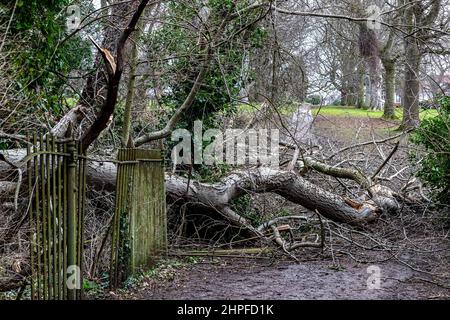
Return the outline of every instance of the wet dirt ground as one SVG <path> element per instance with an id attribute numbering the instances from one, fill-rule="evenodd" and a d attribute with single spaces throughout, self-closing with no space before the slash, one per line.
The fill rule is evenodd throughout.
<path id="1" fill-rule="evenodd" d="M 368 288 L 368 281 L 371 274 L 367 272 L 369 265 L 356 263 L 348 259 L 341 259 L 339 268 L 333 268 L 331 261 L 326 260 L 304 261 L 297 263 L 288 261 L 270 265 L 262 262 L 221 259 L 219 263 L 199 263 L 177 271 L 175 276 L 171 280 L 159 281 L 148 279 L 126 297 L 120 298 L 133 299 L 167 299 L 182 300 L 235 299 L 239 300 L 248 299 L 301 300 L 357 299 L 368 300 L 378 299 L 387 300 L 418 299 L 450 299 L 450 291 L 423 281 L 413 281 L 421 276 L 406 267 L 392 262 L 379 264 L 381 279 L 379 288 Z"/>
<path id="2" fill-rule="evenodd" d="M 405 265 L 392 260 L 378 263 L 375 268 L 380 268 L 380 287 L 368 288 L 368 282 L 371 275 L 367 269 L 372 265 L 359 263 L 345 255 L 336 258 L 337 262 L 329 257 L 318 256 L 311 258 L 300 251 L 296 256 L 300 258 L 300 263 L 285 259 L 271 265 L 269 260 L 259 259 L 238 259 L 223 258 L 212 261 L 207 259 L 202 262 L 188 265 L 180 269 L 172 270 L 172 275 L 164 280 L 151 278 L 145 279 L 131 291 L 127 291 L 126 295 L 113 294 L 112 299 L 171 299 L 180 300 L 203 299 L 275 299 L 289 300 L 318 299 L 379 299 L 388 300 L 411 299 L 450 299 L 450 283 L 444 287 L 431 283 L 427 275 L 413 270 Z M 386 135 L 388 129 L 399 124 L 376 119 L 326 118 L 318 118 L 314 126 L 314 135 L 330 138 L 345 145 L 356 142 L 355 136 L 361 139 L 373 138 L 372 133 Z"/>

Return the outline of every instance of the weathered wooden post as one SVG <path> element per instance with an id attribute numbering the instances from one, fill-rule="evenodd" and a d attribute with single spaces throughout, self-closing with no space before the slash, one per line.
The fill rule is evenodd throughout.
<path id="1" fill-rule="evenodd" d="M 67 267 L 76 273 L 77 253 L 76 247 L 77 249 L 76 237 L 77 233 L 76 200 L 75 188 L 76 174 L 76 150 L 75 141 L 71 140 L 67 145 L 67 150 L 68 154 L 67 161 L 67 233 Z M 69 279 L 65 279 L 66 284 L 68 287 L 68 300 L 76 300 L 76 290 L 75 286 L 69 286 Z"/>
<path id="2" fill-rule="evenodd" d="M 115 288 L 129 275 L 150 266 L 154 261 L 156 257 L 165 256 L 167 252 L 167 232 L 165 186 L 164 181 L 164 164 L 162 150 L 128 149 L 120 149 L 118 155 L 118 168 L 116 188 L 116 207 L 113 222 L 110 282 L 111 288 Z"/>

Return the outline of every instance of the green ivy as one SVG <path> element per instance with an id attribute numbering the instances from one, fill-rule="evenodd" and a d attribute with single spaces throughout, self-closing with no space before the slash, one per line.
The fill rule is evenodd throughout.
<path id="1" fill-rule="evenodd" d="M 241 33 L 237 31 L 246 27 L 254 21 L 257 16 L 253 11 L 228 24 L 224 31 L 223 39 L 230 37 L 231 41 L 226 41 L 219 47 L 215 49 L 214 58 L 209 67 L 209 72 L 204 82 L 208 86 L 203 86 L 198 93 L 192 106 L 177 127 L 190 129 L 194 120 L 203 120 L 205 130 L 219 125 L 216 118 L 217 114 L 226 115 L 237 111 L 236 102 L 238 95 L 244 84 L 241 78 L 241 67 L 244 56 L 245 48 L 260 46 L 267 35 L 266 31 L 256 25 L 249 27 L 247 31 Z M 176 77 L 163 76 L 162 80 L 170 91 L 165 94 L 162 101 L 164 105 L 176 107 L 181 105 L 192 87 L 192 81 L 196 76 L 198 69 L 197 55 L 205 54 L 199 50 L 198 39 L 192 36 L 191 31 L 180 26 L 180 21 L 195 21 L 197 13 L 204 5 L 204 1 L 196 0 L 188 3 L 177 1 L 169 1 L 170 15 L 166 24 L 146 40 L 153 49 L 156 55 L 166 54 L 176 56 L 169 60 L 161 60 L 154 68 L 163 70 L 162 75 L 180 75 Z M 210 24 L 214 25 L 211 29 L 219 26 L 227 12 L 235 12 L 249 5 L 250 1 L 216 0 L 207 2 L 210 13 Z"/>
<path id="2" fill-rule="evenodd" d="M 267 35 L 266 30 L 256 24 L 252 25 L 259 13 L 254 11 L 250 11 L 242 14 L 239 18 L 229 22 L 221 35 L 222 45 L 214 47 L 214 57 L 210 63 L 207 75 L 203 81 L 205 85 L 199 90 L 191 107 L 177 124 L 177 128 L 184 128 L 192 131 L 194 120 L 202 120 L 204 130 L 222 127 L 221 119 L 238 111 L 238 96 L 244 85 L 241 72 L 245 51 L 255 47 L 261 46 Z M 165 90 L 161 103 L 168 109 L 170 114 L 180 106 L 188 95 L 192 87 L 192 80 L 196 78 L 199 68 L 198 56 L 206 53 L 198 44 L 200 40 L 191 29 L 182 26 L 183 21 L 197 21 L 199 13 L 206 2 L 201 0 L 187 1 L 170 1 L 166 23 L 149 37 L 144 40 L 152 50 L 149 60 L 156 61 L 152 68 L 159 71 L 162 75 L 160 82 Z M 210 13 L 208 21 L 208 29 L 213 30 L 221 25 L 225 16 L 229 13 L 234 13 L 248 6 L 253 1 L 245 0 L 240 1 L 228 0 L 209 0 L 207 5 Z M 216 181 L 230 170 L 229 166 L 223 165 L 208 167 L 196 165 L 192 173 L 195 179 L 211 182 Z M 178 142 L 169 142 L 169 150 Z M 171 59 L 159 59 L 166 56 L 174 57 Z M 159 127 L 166 125 L 163 119 Z"/>
<path id="3" fill-rule="evenodd" d="M 77 36 L 67 38 L 65 9 L 74 1 L 66 0 L 41 1 L 35 0 L 19 0 L 17 4 L 9 32 L 15 40 L 7 50 L 17 53 L 12 57 L 11 63 L 17 83 L 16 90 L 21 92 L 29 103 L 31 109 L 26 111 L 33 113 L 49 112 L 56 116 L 60 116 L 61 112 L 62 98 L 67 79 L 71 71 L 81 69 L 91 61 L 91 52 L 88 42 Z M 7 19 L 12 12 L 13 0 L 8 3 L 1 1 L 0 6 L 5 12 L 1 20 Z"/>
<path id="4" fill-rule="evenodd" d="M 239 214 L 247 219 L 254 225 L 259 225 L 263 223 L 263 217 L 254 210 L 253 209 L 252 198 L 250 194 L 237 198 L 232 201 L 232 209 Z"/>

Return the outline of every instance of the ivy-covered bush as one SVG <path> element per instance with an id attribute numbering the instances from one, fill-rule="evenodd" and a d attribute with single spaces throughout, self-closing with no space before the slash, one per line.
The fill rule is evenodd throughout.
<path id="1" fill-rule="evenodd" d="M 227 22 L 221 33 L 216 34 L 212 31 L 222 26 L 226 15 L 239 12 L 253 2 L 249 0 L 234 1 L 230 0 L 211 0 L 207 2 L 207 9 L 203 0 L 186 1 L 168 1 L 166 23 L 150 35 L 142 37 L 149 49 L 148 58 L 151 63 L 150 69 L 161 75 L 157 80 L 150 80 L 149 88 L 159 87 L 161 92 L 159 102 L 167 110 L 167 114 L 171 115 L 180 107 L 188 95 L 197 76 L 200 65 L 206 54 L 206 48 L 200 45 L 205 41 L 204 37 L 213 37 L 209 41 L 214 43 L 212 57 L 208 64 L 208 71 L 202 82 L 203 84 L 193 100 L 192 105 L 182 116 L 176 127 L 187 129 L 192 132 L 194 121 L 202 120 L 203 131 L 211 128 L 220 129 L 223 125 L 223 118 L 237 112 L 239 104 L 239 94 L 246 84 L 245 77 L 242 71 L 244 61 L 247 59 L 247 52 L 262 45 L 267 35 L 264 29 L 257 22 L 262 12 L 255 10 L 242 12 L 238 19 L 233 19 Z M 198 165 L 194 165 L 192 174 L 194 178 L 204 181 L 214 182 L 230 170 L 229 166 L 219 165 L 214 167 Z M 156 128 L 161 128 L 165 126 L 167 119 L 162 118 Z M 177 142 L 169 141 L 167 150 L 171 150 Z M 208 28 L 201 37 L 197 33 L 204 28 Z M 200 18 L 204 13 L 206 17 Z"/>
<path id="2" fill-rule="evenodd" d="M 227 24 L 219 38 L 212 39 L 217 43 L 214 49 L 214 57 L 209 64 L 208 74 L 203 81 L 204 84 L 197 94 L 191 108 L 184 115 L 177 127 L 191 129 L 194 120 L 202 120 L 205 129 L 219 127 L 220 123 L 215 115 L 219 113 L 226 115 L 236 111 L 239 93 L 245 84 L 242 78 L 242 63 L 245 59 L 245 52 L 261 44 L 265 38 L 265 31 L 256 24 L 258 14 L 254 12 L 248 12 Z M 197 29 L 188 26 L 199 24 L 198 18 L 199 12 L 203 12 L 204 1 L 197 0 L 189 2 L 175 1 L 168 1 L 167 23 L 145 40 L 152 50 L 148 60 L 157 61 L 152 64 L 152 68 L 162 74 L 159 85 L 164 93 L 161 99 L 162 104 L 169 108 L 176 109 L 181 105 L 188 95 L 192 87 L 192 81 L 197 77 L 200 61 L 199 57 L 204 56 L 206 52 L 199 44 L 203 40 L 197 36 Z M 208 2 L 209 17 L 207 23 L 209 29 L 213 30 L 223 24 L 223 20 L 227 13 L 237 12 L 249 5 L 251 1 L 214 0 Z M 184 25 L 179 21 L 189 21 L 189 25 Z M 160 59 L 161 56 L 175 57 L 168 59 Z"/>
<path id="3" fill-rule="evenodd" d="M 437 99 L 438 112 L 438 116 L 425 119 L 417 131 L 412 136 L 412 141 L 416 144 L 425 147 L 427 153 L 420 163 L 420 168 L 417 174 L 425 183 L 433 188 L 436 200 L 441 204 L 450 205 L 450 114 L 450 96 L 442 96 Z"/>
<path id="4" fill-rule="evenodd" d="M 69 32 L 66 28 L 66 7 L 74 2 L 67 0 L 43 1 L 34 0 L 6 1 L 0 0 L 0 26 L 8 26 L 8 32 L 4 37 L 2 28 L 0 31 L 2 39 L 6 40 L 2 49 L 0 78 L 8 80 L 0 83 L 0 90 L 9 95 L 3 102 L 3 113 L 0 109 L 0 117 L 5 119 L 2 130 L 14 132 L 23 134 L 22 130 L 40 122 L 53 124 L 64 112 L 63 106 L 71 107 L 67 104 L 67 94 L 70 88 L 67 84 L 76 71 L 85 72 L 92 59 L 92 54 L 89 41 L 81 38 L 79 34 L 69 37 Z M 82 8 L 91 8 L 90 4 L 85 0 L 77 2 Z M 24 121 L 24 115 L 33 115 L 33 121 Z M 15 110 L 13 114 L 8 114 L 6 110 Z"/>

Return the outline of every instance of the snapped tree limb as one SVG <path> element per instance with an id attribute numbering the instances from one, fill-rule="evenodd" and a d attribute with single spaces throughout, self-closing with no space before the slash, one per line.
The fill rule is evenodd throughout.
<path id="1" fill-rule="evenodd" d="M 82 139 L 82 149 L 85 150 L 92 144 L 106 127 L 114 111 L 118 97 L 119 86 L 123 71 L 124 65 L 124 53 L 127 40 L 135 28 L 137 23 L 149 1 L 150 0 L 141 0 L 138 7 L 134 13 L 126 28 L 122 33 L 117 46 L 115 61 L 109 54 L 102 49 L 102 56 L 104 57 L 107 67 L 108 74 L 107 97 L 100 113 L 92 124 L 85 133 Z"/>

